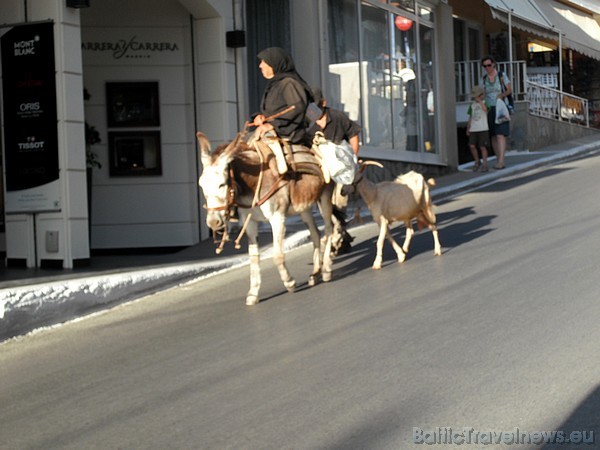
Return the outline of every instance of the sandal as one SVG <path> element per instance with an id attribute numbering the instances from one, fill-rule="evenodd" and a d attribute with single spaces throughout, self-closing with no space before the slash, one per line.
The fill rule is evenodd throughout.
<path id="1" fill-rule="evenodd" d="M 488 170 L 488 166 L 485 166 L 485 165 L 481 167 L 480 172 L 488 172 L 489 168 Z"/>
<path id="2" fill-rule="evenodd" d="M 497 170 L 500 170 L 505 168 L 505 167 L 504 163 L 498 163 L 493 167 Z"/>
<path id="3" fill-rule="evenodd" d="M 472 167 L 472 171 L 475 172 L 477 172 L 479 170 L 480 166 L 480 164 L 474 164 Z"/>

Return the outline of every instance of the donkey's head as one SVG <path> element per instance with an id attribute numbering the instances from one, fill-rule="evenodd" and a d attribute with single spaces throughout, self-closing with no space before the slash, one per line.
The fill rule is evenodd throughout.
<path id="1" fill-rule="evenodd" d="M 234 141 L 233 141 L 224 148 L 219 148 L 212 155 L 210 152 L 210 143 L 203 133 L 197 132 L 196 134 L 199 145 L 202 165 L 203 166 L 202 173 L 199 179 L 199 184 L 203 192 L 206 202 L 205 207 L 207 211 L 206 222 L 208 227 L 215 231 L 223 230 L 226 227 L 229 216 L 229 212 L 234 201 L 233 180 L 230 179 L 229 164 L 233 158 L 240 138 L 239 134 Z"/>

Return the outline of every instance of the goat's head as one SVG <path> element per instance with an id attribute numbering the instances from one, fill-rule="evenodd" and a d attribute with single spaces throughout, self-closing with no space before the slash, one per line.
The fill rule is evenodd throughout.
<path id="1" fill-rule="evenodd" d="M 383 168 L 382 164 L 378 162 L 369 160 L 365 161 L 360 160 L 359 163 L 360 166 L 358 171 L 352 184 L 342 186 L 341 194 L 345 196 L 352 194 L 356 191 L 356 187 L 360 182 L 363 178 L 363 173 L 368 165 L 373 165 L 378 167 Z"/>
<path id="2" fill-rule="evenodd" d="M 229 165 L 235 154 L 236 148 L 241 137 L 240 133 L 232 142 L 226 146 L 220 146 L 214 153 L 210 154 L 210 143 L 203 133 L 197 132 L 196 136 L 199 144 L 201 160 L 203 168 L 202 173 L 199 179 L 199 184 L 203 192 L 206 202 L 205 208 L 207 212 L 206 219 L 207 226 L 214 231 L 222 230 L 226 227 L 229 216 L 230 209 L 234 202 L 234 198 L 235 194 L 232 180 L 229 171 Z"/>

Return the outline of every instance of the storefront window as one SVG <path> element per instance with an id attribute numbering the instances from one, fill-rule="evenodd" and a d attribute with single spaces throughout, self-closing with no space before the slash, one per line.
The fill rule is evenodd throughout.
<path id="1" fill-rule="evenodd" d="M 333 108 L 345 111 L 352 120 L 362 123 L 361 102 L 361 76 L 359 67 L 365 67 L 360 64 L 359 53 L 359 37 L 357 0 L 328 0 L 329 16 L 329 69 L 326 92 L 328 105 Z"/>
<path id="2" fill-rule="evenodd" d="M 392 93 L 393 83 L 392 79 L 394 71 L 390 50 L 389 25 L 388 20 L 389 12 L 364 2 L 361 8 L 362 58 L 367 64 L 367 80 L 362 80 L 368 82 L 368 91 L 363 107 L 363 139 L 365 144 L 376 147 L 392 147 Z"/>
<path id="3" fill-rule="evenodd" d="M 418 151 L 419 147 L 418 142 L 419 129 L 418 114 L 418 91 L 417 68 L 416 27 L 413 20 L 403 15 L 393 14 L 393 55 L 396 61 L 394 76 L 395 89 L 394 104 L 395 113 L 393 117 L 394 121 L 394 149 L 412 151 Z"/>
<path id="4" fill-rule="evenodd" d="M 435 63 L 434 54 L 434 29 L 422 24 L 420 25 L 419 32 L 420 55 L 419 62 L 419 75 L 421 91 L 421 100 L 420 104 L 422 113 L 422 133 L 423 139 L 420 145 L 421 151 L 431 152 L 435 151 L 436 132 L 435 121 L 435 90 L 434 67 Z"/>
<path id="5" fill-rule="evenodd" d="M 363 146 L 385 150 L 415 152 L 435 152 L 435 75 L 433 12 L 427 5 L 417 3 L 413 0 L 383 2 L 367 0 L 328 0 L 329 14 L 329 71 L 327 85 L 328 102 L 332 107 L 343 110 L 354 120 L 358 121 L 364 129 L 361 136 Z"/>

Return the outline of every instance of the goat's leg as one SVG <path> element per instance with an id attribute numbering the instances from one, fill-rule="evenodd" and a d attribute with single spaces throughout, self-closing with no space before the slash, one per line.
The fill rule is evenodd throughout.
<path id="1" fill-rule="evenodd" d="M 388 225 L 388 221 L 384 218 L 380 216 L 378 223 L 380 227 L 378 239 L 376 245 L 376 255 L 375 260 L 372 267 L 375 271 L 381 269 L 383 256 L 383 246 L 386 237 L 389 233 Z"/>
<path id="2" fill-rule="evenodd" d="M 290 274 L 285 264 L 285 258 L 283 246 L 286 228 L 285 227 L 285 214 L 277 212 L 269 219 L 272 228 L 273 242 L 273 260 L 279 272 L 281 280 L 288 291 L 293 292 L 296 286 L 296 281 Z"/>
<path id="3" fill-rule="evenodd" d="M 414 231 L 411 220 L 404 221 L 406 230 L 405 239 L 403 244 L 402 249 L 405 254 L 408 253 L 408 252 L 412 238 L 414 234 Z"/>
<path id="4" fill-rule="evenodd" d="M 250 262 L 250 288 L 246 297 L 246 305 L 250 306 L 258 304 L 259 300 L 259 293 L 261 285 L 260 256 L 257 239 L 258 233 L 258 223 L 250 219 L 246 229 L 246 233 L 249 243 L 248 250 Z"/>
<path id="5" fill-rule="evenodd" d="M 321 267 L 322 263 L 321 259 L 320 242 L 320 237 L 318 229 L 315 223 L 314 218 L 310 210 L 308 210 L 301 213 L 301 217 L 304 223 L 306 224 L 309 231 L 311 240 L 313 244 L 313 270 L 308 280 L 308 286 L 315 286 L 317 278 L 321 271 Z"/>
<path id="6" fill-rule="evenodd" d="M 428 227 L 431 229 L 434 241 L 434 255 L 439 256 L 442 254 L 441 247 L 439 240 L 437 226 L 434 224 L 432 224 Z"/>
<path id="7" fill-rule="evenodd" d="M 400 263 L 404 262 L 406 258 L 406 253 L 402 247 L 396 242 L 392 235 L 390 229 L 389 231 L 389 227 L 386 227 L 387 231 L 386 236 L 388 240 L 392 246 L 397 255 L 398 261 Z M 410 227 L 410 223 L 409 222 L 407 229 L 407 231 L 409 227 L 412 232 L 412 227 Z"/>

